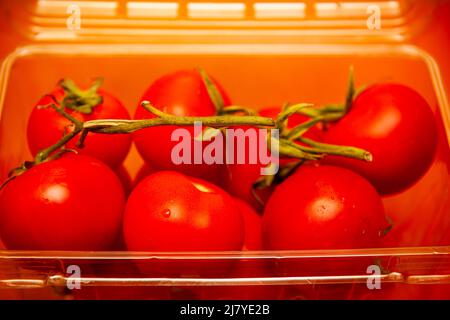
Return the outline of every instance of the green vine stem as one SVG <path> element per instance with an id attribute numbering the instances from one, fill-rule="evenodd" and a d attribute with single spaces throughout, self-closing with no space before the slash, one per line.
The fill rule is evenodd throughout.
<path id="1" fill-rule="evenodd" d="M 129 133 L 149 127 L 166 125 L 191 126 L 198 122 L 205 126 L 213 128 L 221 128 L 225 127 L 246 125 L 258 127 L 263 127 L 278 128 L 279 121 L 264 117 L 258 116 L 234 116 L 230 115 L 226 116 L 196 117 L 181 117 L 175 116 L 165 113 L 151 105 L 148 101 L 143 101 L 142 106 L 156 117 L 151 119 L 137 120 L 108 120 L 93 120 L 85 122 L 83 126 L 83 131 L 114 134 L 125 133 Z M 306 139 L 303 142 L 311 146 L 305 147 L 283 138 L 279 140 L 279 151 L 280 155 L 309 160 L 317 160 L 327 154 L 339 155 L 358 159 L 366 161 L 372 161 L 372 156 L 368 151 L 354 147 L 340 146 L 319 143 L 309 139 L 299 137 L 299 139 Z M 283 115 L 283 119 L 287 119 L 288 116 Z M 287 112 L 292 115 L 291 111 Z"/>
<path id="2" fill-rule="evenodd" d="M 207 90 L 208 94 L 216 109 L 217 114 L 221 114 L 225 106 L 224 103 L 222 96 L 218 89 L 205 70 L 201 68 L 197 68 L 198 71 L 204 83 Z"/>
<path id="3" fill-rule="evenodd" d="M 303 137 L 299 137 L 297 140 L 306 144 L 312 148 L 307 148 L 300 146 L 299 147 L 304 150 L 310 150 L 310 152 L 320 152 L 326 154 L 343 156 L 356 159 L 363 160 L 369 162 L 373 161 L 373 157 L 371 153 L 363 149 L 358 148 L 350 146 L 333 145 L 319 142 Z"/>
<path id="4" fill-rule="evenodd" d="M 221 115 L 230 114 L 241 113 L 245 115 L 257 115 L 258 113 L 254 110 L 250 108 L 240 106 L 230 105 L 232 106 L 227 106 L 222 109 L 221 111 Z"/>
<path id="5" fill-rule="evenodd" d="M 305 103 L 290 105 L 286 104 L 276 119 L 258 116 L 256 112 L 249 108 L 238 106 L 225 106 L 219 91 L 204 70 L 199 70 L 211 98 L 217 110 L 217 116 L 197 117 L 179 117 L 165 113 L 151 105 L 148 101 L 142 101 L 142 107 L 155 116 L 153 118 L 139 120 L 101 119 L 82 122 L 66 112 L 65 107 L 83 113 L 90 113 L 95 106 L 102 102 L 102 98 L 97 92 L 102 82 L 100 78 L 88 90 L 82 91 L 70 80 L 63 80 L 59 83 L 66 93 L 63 101 L 59 102 L 53 97 L 54 103 L 44 107 L 51 107 L 58 113 L 73 123 L 72 131 L 64 134 L 62 138 L 53 145 L 38 152 L 33 161 L 27 161 L 18 168 L 12 171 L 17 175 L 33 166 L 56 157 L 62 152 L 72 151 L 64 148 L 67 143 L 79 135 L 77 147 L 82 148 L 89 133 L 114 134 L 127 134 L 143 129 L 156 126 L 192 126 L 199 122 L 205 127 L 222 130 L 229 127 L 238 126 L 251 126 L 255 127 L 280 130 L 278 150 L 280 156 L 295 158 L 299 159 L 298 163 L 308 160 L 318 160 L 327 155 L 337 155 L 359 159 L 365 161 L 372 161 L 372 156 L 368 151 L 353 147 L 332 145 L 321 143 L 302 137 L 305 132 L 317 123 L 336 120 L 344 116 L 347 110 L 341 105 L 328 105 L 318 108 Z M 291 129 L 287 129 L 288 118 L 295 114 L 306 115 L 311 119 Z M 354 93 L 352 73 L 351 72 L 349 90 L 352 97 Z M 346 106 L 350 100 L 346 99 Z M 238 112 L 242 115 L 233 115 Z M 295 141 L 303 143 L 298 145 Z"/>
<path id="6" fill-rule="evenodd" d="M 143 101 L 142 106 L 156 117 L 150 119 L 134 120 L 109 119 L 91 120 L 83 122 L 68 114 L 62 107 L 58 107 L 54 104 L 49 105 L 58 113 L 69 120 L 74 124 L 73 130 L 63 136 L 58 142 L 51 146 L 38 152 L 33 162 L 27 162 L 29 167 L 44 162 L 56 151 L 62 148 L 79 134 L 80 136 L 77 146 L 82 146 L 89 132 L 107 134 L 124 134 L 151 127 L 168 125 L 183 126 L 191 126 L 198 122 L 205 126 L 218 129 L 227 127 L 238 126 L 249 126 L 265 128 L 277 128 L 277 120 L 270 118 L 258 116 L 236 116 L 230 115 L 203 117 L 181 117 L 175 116 L 165 113 L 151 105 L 148 101 Z M 310 146 L 308 147 L 303 146 L 284 138 L 279 138 L 279 154 L 283 156 L 308 160 L 317 160 L 328 154 L 338 155 L 355 158 L 366 161 L 371 161 L 371 156 L 369 152 L 358 148 L 351 147 L 335 146 L 319 143 L 309 139 L 298 137 L 298 140 Z"/>
<path id="7" fill-rule="evenodd" d="M 147 101 L 143 101 L 142 106 L 151 113 L 156 116 L 155 118 L 139 120 L 121 120 L 111 119 L 86 121 L 83 126 L 83 130 L 87 130 L 91 132 L 114 134 L 130 133 L 142 129 L 155 126 L 173 125 L 178 126 L 192 126 L 197 122 L 201 122 L 203 126 L 218 128 L 233 126 L 239 126 L 246 125 L 260 127 L 275 127 L 275 120 L 269 118 L 257 116 L 232 116 L 234 115 L 220 116 L 192 117 L 187 116 L 181 117 L 175 116 L 165 113 L 154 107 Z"/>
<path id="8" fill-rule="evenodd" d="M 43 162 L 54 152 L 59 149 L 63 147 L 78 134 L 83 130 L 83 122 L 73 117 L 66 112 L 64 110 L 62 107 L 58 107 L 54 104 L 48 105 L 58 113 L 72 122 L 74 126 L 73 130 L 71 132 L 64 134 L 62 138 L 58 142 L 51 146 L 45 149 L 39 151 L 36 155 L 34 160 L 34 164 L 38 164 Z"/>

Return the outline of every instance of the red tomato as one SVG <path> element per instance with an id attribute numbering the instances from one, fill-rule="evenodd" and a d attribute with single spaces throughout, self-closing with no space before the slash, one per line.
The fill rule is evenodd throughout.
<path id="1" fill-rule="evenodd" d="M 262 205 L 255 197 L 252 191 L 252 187 L 255 181 L 261 177 L 261 169 L 265 166 L 261 163 L 252 164 L 248 163 L 244 164 L 237 164 L 236 162 L 233 164 L 227 164 L 227 173 L 224 178 L 224 188 L 234 196 L 246 201 L 252 205 L 256 209 L 261 210 Z M 269 117 L 275 119 L 279 113 L 281 109 L 280 107 L 271 107 L 260 110 L 258 115 L 265 117 Z M 288 127 L 292 128 L 308 120 L 310 118 L 299 114 L 297 114 L 290 117 L 288 123 Z M 305 133 L 305 137 L 318 141 L 321 141 L 321 131 L 317 126 L 313 127 Z M 257 194 L 261 201 L 265 203 L 273 190 L 272 188 L 267 188 L 262 190 L 258 190 Z M 286 164 L 292 161 L 292 159 L 280 159 L 280 165 Z M 256 130 L 256 129 L 249 127 L 243 127 L 244 130 Z M 254 143 L 259 145 L 259 140 Z M 249 156 L 246 154 L 247 160 Z"/>
<path id="2" fill-rule="evenodd" d="M 236 204 L 243 217 L 244 221 L 245 231 L 245 236 L 242 250 L 262 250 L 262 219 L 260 215 L 248 204 L 242 200 L 235 198 Z"/>
<path id="3" fill-rule="evenodd" d="M 45 106 L 56 102 L 49 96 L 43 96 L 38 102 L 32 111 L 29 117 L 27 131 L 28 145 L 33 156 L 40 150 L 48 147 L 54 144 L 62 137 L 65 132 L 69 132 L 73 130 L 72 122 L 62 116 L 50 107 L 44 108 L 38 108 L 38 106 Z M 95 133 L 89 133 L 85 141 L 85 145 L 81 150 L 75 147 L 77 139 L 72 139 L 67 145 L 68 148 L 77 149 L 80 153 L 92 156 L 104 162 L 112 167 L 117 167 L 123 162 L 131 146 L 132 138 L 130 134 L 114 134 L 114 135 Z M 98 93 L 104 99 L 101 103 L 94 107 L 90 114 L 82 113 L 66 107 L 65 111 L 69 114 L 78 119 L 84 121 L 99 119 L 130 119 L 129 113 L 120 101 L 109 93 L 103 90 L 99 90 Z M 63 100 L 65 93 L 62 88 L 57 88 L 51 93 L 59 102 Z"/>
<path id="4" fill-rule="evenodd" d="M 355 100 L 348 114 L 329 129 L 325 136 L 325 141 L 332 144 L 356 146 L 370 151 L 374 157 L 371 163 L 342 157 L 329 157 L 324 161 L 334 164 L 341 165 L 356 171 L 367 178 L 377 189 L 382 194 L 390 194 L 403 191 L 417 181 L 426 171 L 434 158 L 437 142 L 437 133 L 434 116 L 430 107 L 423 97 L 411 88 L 398 84 L 378 84 L 365 89 Z"/>
<path id="5" fill-rule="evenodd" d="M 0 233 L 4 242 L 8 249 L 38 250 L 103 250 L 110 249 L 114 244 L 120 232 L 122 216 L 124 207 L 124 194 L 120 181 L 111 169 L 96 159 L 88 156 L 67 154 L 58 159 L 46 162 L 33 167 L 15 178 L 5 185 L 0 192 Z"/>
<path id="6" fill-rule="evenodd" d="M 233 199 L 221 189 L 207 182 L 192 178 L 176 172 L 162 171 L 153 174 L 144 179 L 133 191 L 129 198 L 126 208 L 124 223 L 125 240 L 129 249 L 137 251 L 200 251 L 241 250 L 244 236 L 244 225 L 242 216 Z"/>
<path id="7" fill-rule="evenodd" d="M 209 96 L 206 88 L 198 70 L 182 70 L 164 76 L 156 80 L 148 89 L 144 94 L 140 102 L 146 100 L 151 102 L 153 106 L 169 114 L 180 116 L 212 116 L 216 114 L 216 110 Z M 194 144 L 192 139 L 191 148 L 192 158 L 191 164 L 175 164 L 171 157 L 172 149 L 180 142 L 176 141 L 171 141 L 172 132 L 179 127 L 173 126 L 159 126 L 148 128 L 135 132 L 134 139 L 139 152 L 147 164 L 158 170 L 175 170 L 191 176 L 216 181 L 220 165 L 194 164 Z M 153 118 L 154 116 L 139 105 L 135 114 L 135 119 L 142 119 Z M 221 94 L 225 105 L 229 105 L 230 101 L 227 95 L 218 83 L 215 83 Z M 194 134 L 193 127 L 186 127 L 193 138 Z M 203 149 L 207 146 L 208 142 L 203 142 Z"/>
<path id="8" fill-rule="evenodd" d="M 234 200 L 223 190 L 210 183 L 172 171 L 161 171 L 150 175 L 138 184 L 129 197 L 126 208 L 124 220 L 124 236 L 128 250 L 135 251 L 164 252 L 209 251 L 233 251 L 241 249 L 244 241 L 244 223 L 241 212 L 237 208 Z M 196 273 L 198 268 L 217 269 L 211 267 L 211 262 L 205 259 L 200 261 L 162 261 L 155 270 L 165 273 L 189 273 L 193 268 Z M 154 261 L 154 266 L 158 265 L 158 261 Z M 146 269 L 146 266 L 141 266 L 142 270 Z M 154 271 L 150 265 L 149 269 Z"/>
<path id="9" fill-rule="evenodd" d="M 330 166 L 323 166 L 303 165 L 291 176 L 282 183 L 276 187 L 265 208 L 263 218 L 263 240 L 265 248 L 271 250 L 331 249 L 346 249 L 376 247 L 379 243 L 381 236 L 388 225 L 385 219 L 382 202 L 375 189 L 363 178 L 349 170 L 342 168 Z"/>

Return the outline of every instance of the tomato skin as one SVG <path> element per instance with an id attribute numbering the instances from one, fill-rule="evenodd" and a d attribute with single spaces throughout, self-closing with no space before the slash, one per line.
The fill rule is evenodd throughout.
<path id="1" fill-rule="evenodd" d="M 119 235 L 124 205 L 124 193 L 120 182 L 112 170 L 97 159 L 83 155 L 66 154 L 61 158 L 40 164 L 28 170 L 6 184 L 0 192 L 0 233 L 7 249 L 28 250 L 106 250 L 111 248 Z"/>
<path id="2" fill-rule="evenodd" d="M 411 88 L 398 84 L 387 83 L 371 86 L 357 96 L 348 114 L 335 124 L 331 126 L 325 136 L 325 142 L 334 144 L 355 146 L 371 151 L 374 160 L 370 163 L 342 157 L 329 157 L 325 159 L 326 163 L 343 166 L 351 169 L 366 177 L 377 189 L 382 194 L 391 194 L 403 191 L 420 179 L 433 161 L 437 144 L 437 131 L 434 116 L 430 107 L 423 97 Z"/>
<path id="3" fill-rule="evenodd" d="M 256 199 L 252 191 L 252 187 L 255 181 L 261 177 L 261 169 L 266 166 L 260 163 L 252 164 L 248 163 L 242 164 L 232 163 L 234 164 L 227 164 L 227 170 L 224 179 L 224 188 L 234 196 L 246 201 L 250 204 L 257 210 L 261 210 L 262 206 L 266 203 L 274 188 L 267 188 L 257 191 L 257 194 L 260 199 L 262 204 Z M 258 115 L 275 119 L 281 111 L 281 107 L 268 107 L 260 110 Z M 288 119 L 288 127 L 292 128 L 308 120 L 309 118 L 299 114 L 295 114 Z M 305 137 L 318 141 L 320 141 L 322 136 L 322 132 L 316 125 L 305 133 Z M 288 163 L 296 159 L 283 158 L 279 160 L 281 165 Z M 245 130 L 257 130 L 250 127 L 241 127 Z M 259 141 L 254 143 L 259 143 Z"/>
<path id="4" fill-rule="evenodd" d="M 38 108 L 38 106 L 45 106 L 56 102 L 49 96 L 44 96 L 38 102 L 31 112 L 28 122 L 27 133 L 28 145 L 31 152 L 34 156 L 39 151 L 56 143 L 62 137 L 65 132 L 69 132 L 73 130 L 71 121 L 63 117 L 50 107 L 44 108 Z M 89 133 L 85 141 L 85 145 L 82 149 L 75 146 L 77 139 L 72 139 L 66 146 L 69 148 L 78 150 L 82 154 L 92 156 L 104 162 L 114 168 L 119 166 L 125 158 L 131 146 L 132 138 L 131 134 L 116 134 L 112 135 L 97 133 Z M 94 107 L 91 114 L 84 114 L 68 108 L 64 108 L 66 112 L 79 120 L 84 121 L 99 119 L 130 119 L 129 113 L 120 101 L 109 93 L 101 89 L 97 92 L 102 96 L 103 100 L 100 104 Z M 58 88 L 50 93 L 55 97 L 57 101 L 62 101 L 64 97 L 64 89 Z"/>
<path id="5" fill-rule="evenodd" d="M 225 191 L 210 183 L 172 171 L 159 171 L 148 176 L 138 184 L 129 197 L 126 207 L 124 219 L 124 238 L 129 251 L 168 252 L 175 253 L 193 251 L 203 252 L 214 251 L 236 251 L 242 248 L 244 240 L 244 223 L 243 218 L 234 201 Z M 193 274 L 201 275 L 222 274 L 231 267 L 233 261 L 225 259 L 191 259 L 187 258 L 179 260 L 162 259 L 144 262 L 139 262 L 139 267 L 142 272 L 165 276 Z"/>
<path id="6" fill-rule="evenodd" d="M 381 199 L 374 188 L 366 180 L 355 173 L 343 168 L 328 166 L 303 165 L 281 184 L 276 187 L 265 208 L 263 218 L 263 241 L 265 249 L 274 250 L 331 249 L 346 249 L 376 247 L 379 243 L 381 235 L 388 225 L 385 219 L 384 210 Z"/>
<path id="7" fill-rule="evenodd" d="M 244 221 L 245 233 L 244 242 L 242 250 L 262 250 L 262 218 L 249 204 L 242 200 L 235 198 L 236 204 L 243 217 Z"/>
<path id="8" fill-rule="evenodd" d="M 124 220 L 124 231 L 126 243 L 129 250 L 138 251 L 214 251 L 241 250 L 244 237 L 244 224 L 242 215 L 236 207 L 233 199 L 224 191 L 212 184 L 172 171 L 160 171 L 145 178 L 132 192 L 127 203 Z"/>
<path id="9" fill-rule="evenodd" d="M 156 80 L 147 90 L 140 101 L 135 113 L 135 119 L 149 119 L 155 117 L 151 113 L 145 110 L 140 104 L 144 100 L 150 101 L 153 106 L 169 114 L 180 116 L 212 116 L 216 115 L 216 110 L 209 96 L 200 74 L 197 70 L 181 70 L 164 76 Z M 216 182 L 215 181 L 220 165 L 195 164 L 182 164 L 178 165 L 174 164 L 171 158 L 171 150 L 180 142 L 171 140 L 171 133 L 179 127 L 173 126 L 160 126 L 140 130 L 134 133 L 134 139 L 137 148 L 146 163 L 157 170 L 172 170 L 181 172 L 188 175 Z M 221 93 L 225 105 L 229 105 L 230 101 L 227 95 L 220 85 L 220 84 L 213 80 Z M 193 137 L 194 133 L 193 127 L 185 127 Z M 202 144 L 204 149 L 208 143 L 207 141 Z M 192 153 L 194 153 L 193 144 L 192 142 Z"/>

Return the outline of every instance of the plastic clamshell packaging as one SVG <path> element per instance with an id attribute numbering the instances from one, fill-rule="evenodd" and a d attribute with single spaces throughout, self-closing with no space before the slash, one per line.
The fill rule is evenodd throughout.
<path id="1" fill-rule="evenodd" d="M 29 44 L 16 48 L 3 62 L 0 74 L 0 178 L 4 180 L 9 170 L 30 157 L 26 141 L 27 116 L 40 96 L 54 86 L 64 76 L 86 85 L 95 76 L 104 76 L 104 88 L 115 93 L 133 114 L 141 95 L 149 84 L 162 74 L 175 70 L 201 66 L 221 82 L 235 102 L 256 107 L 279 105 L 286 101 L 322 104 L 343 101 L 345 94 L 349 66 L 354 65 L 357 84 L 368 84 L 381 81 L 395 81 L 412 87 L 423 95 L 433 110 L 438 126 L 439 138 L 436 158 L 425 176 L 410 189 L 400 194 L 384 198 L 387 215 L 393 211 L 417 227 L 410 237 L 402 239 L 402 248 L 390 248 L 328 251 L 149 253 L 133 252 L 31 252 L 0 250 L 0 298 L 29 299 L 35 298 L 52 299 L 138 298 L 147 299 L 239 298 L 248 299 L 417 299 L 450 298 L 450 224 L 449 169 L 450 111 L 438 64 L 426 51 L 401 41 L 376 41 L 372 43 L 338 43 L 332 41 L 317 43 L 274 43 L 237 41 L 233 43 L 149 43 L 138 40 L 134 43 L 106 43 L 92 40 L 79 43 L 59 40 Z M 134 147 L 125 162 L 125 167 L 134 174 L 142 162 Z M 168 269 L 186 268 L 187 273 L 177 272 L 171 277 L 159 277 L 157 270 L 162 267 Z M 384 290 L 369 290 L 368 282 L 375 285 L 379 279 Z M 368 267 L 374 264 L 381 265 L 382 274 L 376 274 Z M 77 284 L 76 280 L 81 280 L 81 289 L 69 290 L 70 285 Z"/>

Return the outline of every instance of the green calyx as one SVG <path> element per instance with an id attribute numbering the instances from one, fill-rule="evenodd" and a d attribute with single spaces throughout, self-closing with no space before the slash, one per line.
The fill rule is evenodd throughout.
<path id="1" fill-rule="evenodd" d="M 65 95 L 60 105 L 84 114 L 91 114 L 96 106 L 102 103 L 103 99 L 101 95 L 97 93 L 99 88 L 102 84 L 104 79 L 98 78 L 89 89 L 85 90 L 81 90 L 72 80 L 68 79 L 64 79 L 59 82 L 59 85 L 65 90 Z"/>
<path id="2" fill-rule="evenodd" d="M 198 71 L 202 79 L 207 91 L 210 98 L 215 108 L 218 115 L 220 115 L 225 106 L 224 103 L 222 96 L 220 92 L 214 83 L 204 69 L 200 68 L 197 68 Z"/>

